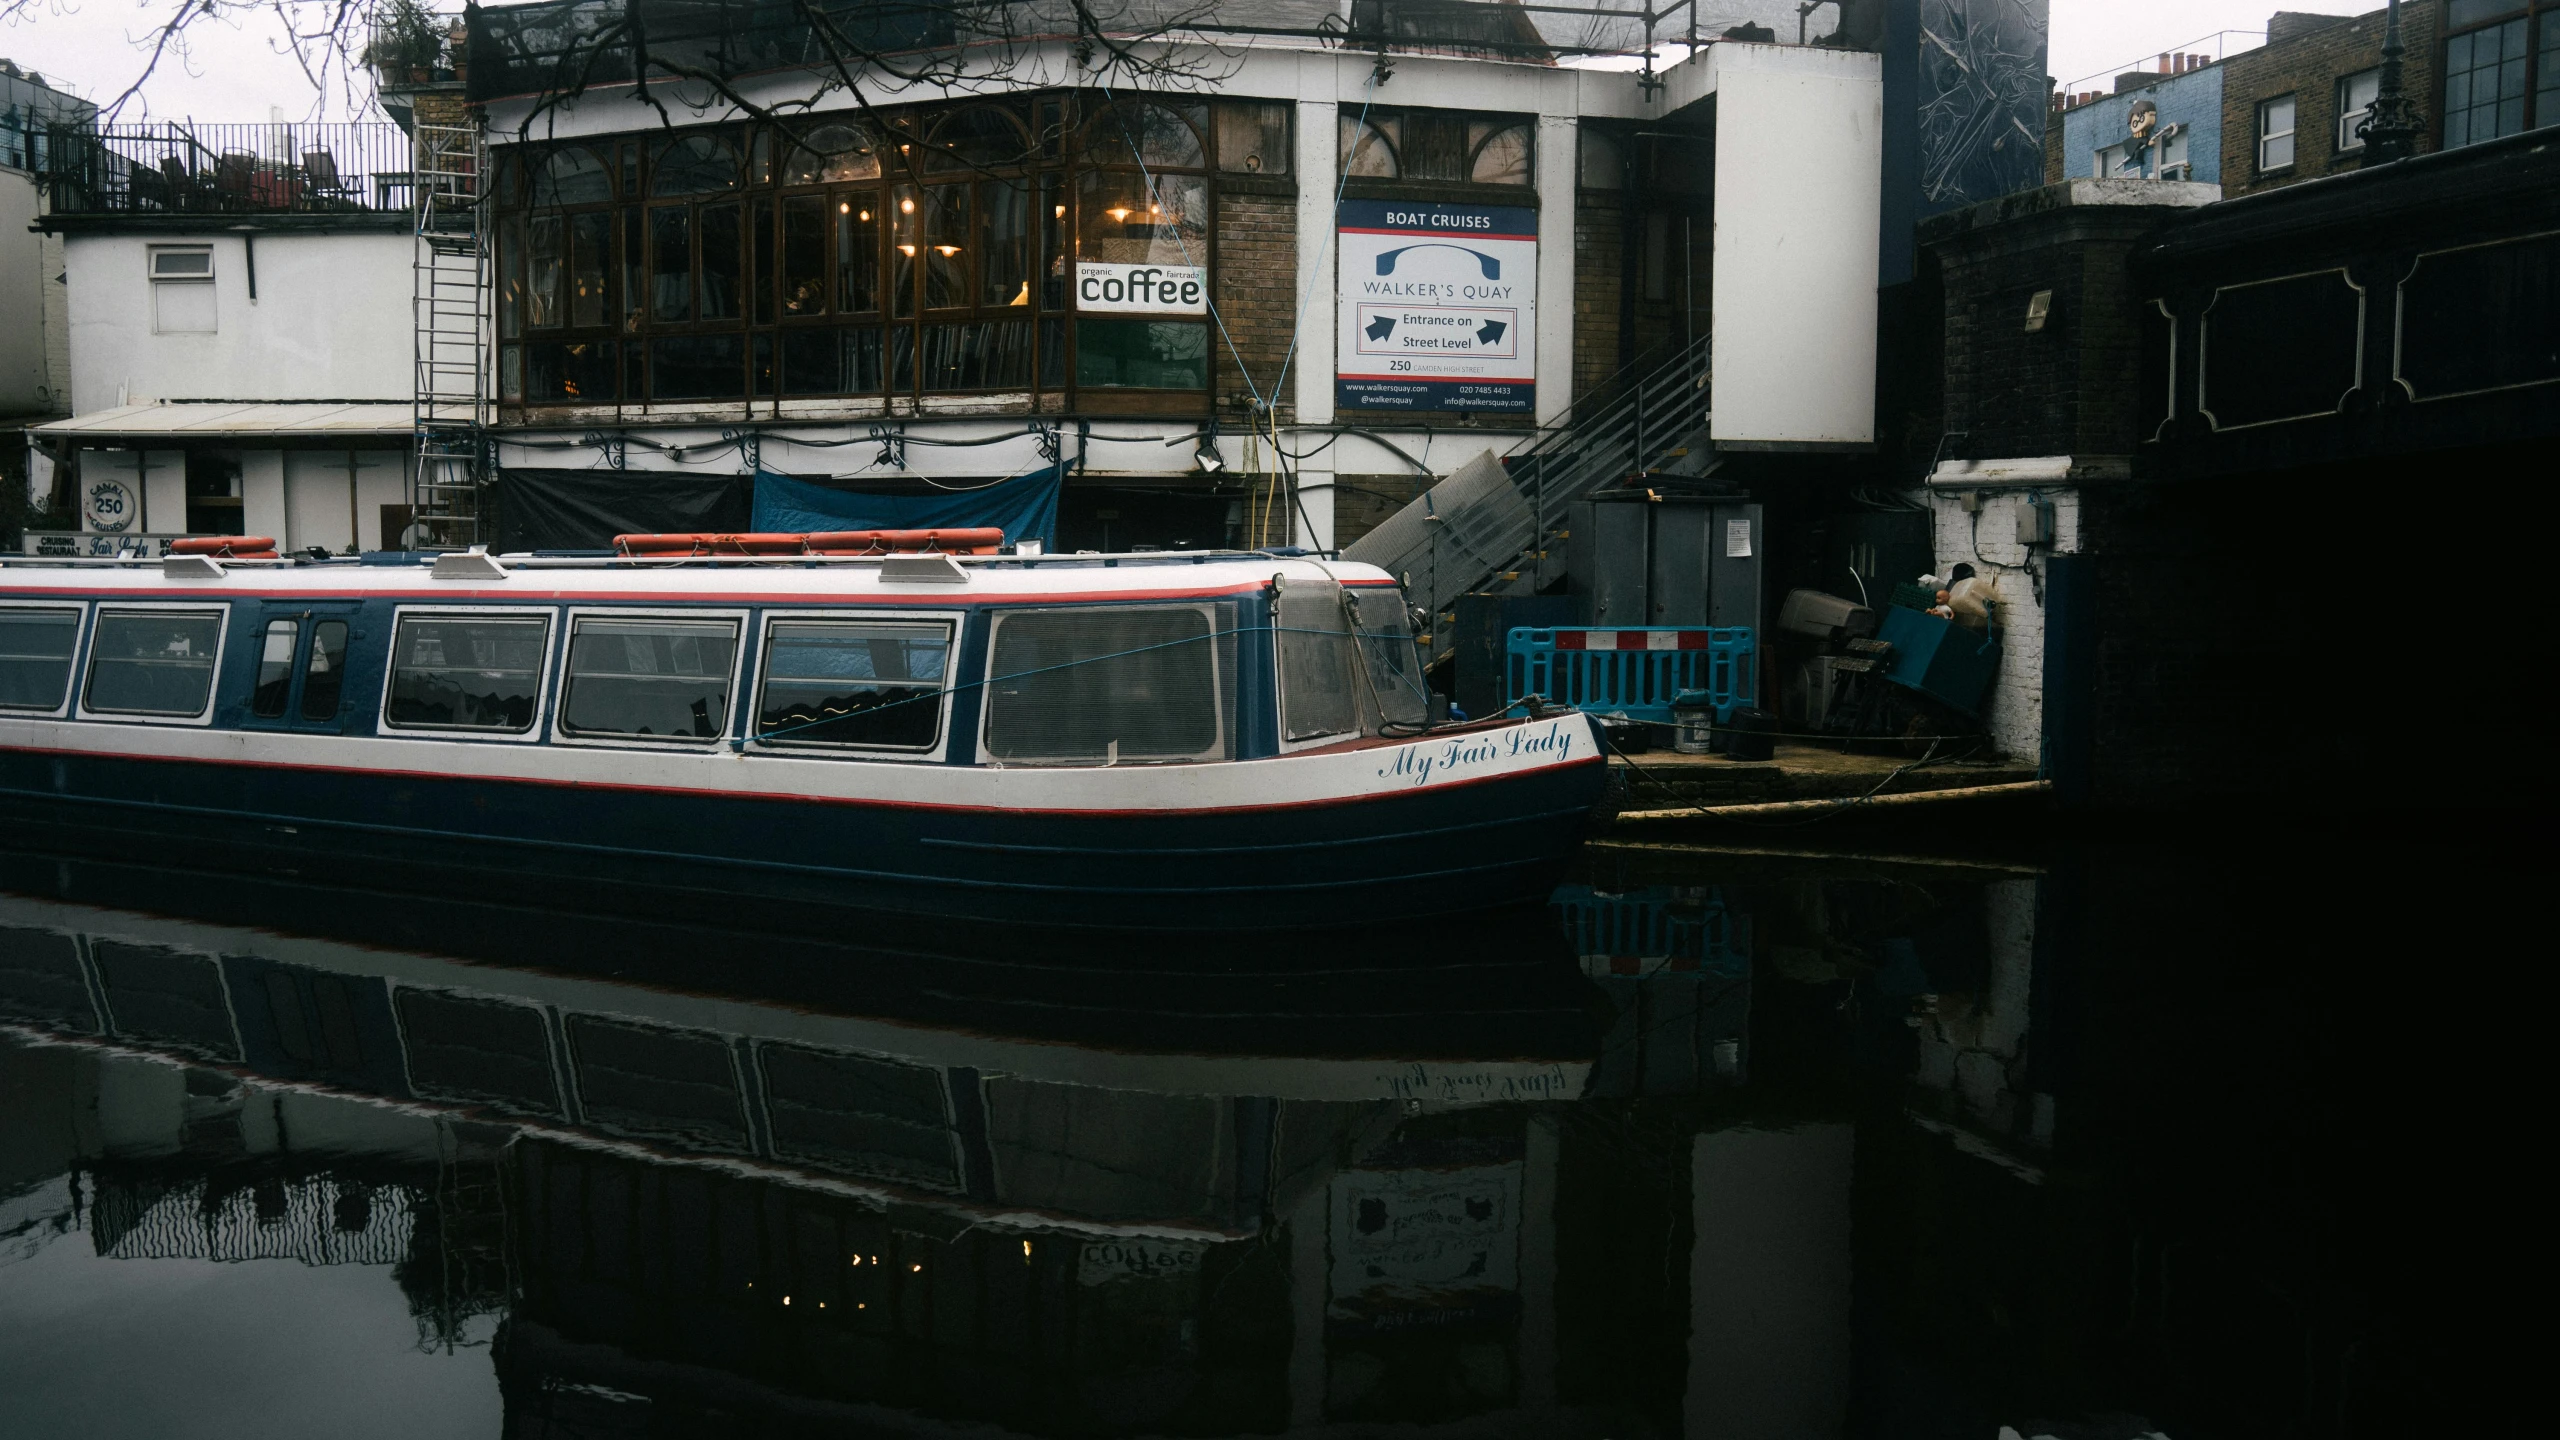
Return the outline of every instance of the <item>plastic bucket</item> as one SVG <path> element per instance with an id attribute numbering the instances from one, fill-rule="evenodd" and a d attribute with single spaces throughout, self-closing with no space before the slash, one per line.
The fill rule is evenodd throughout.
<path id="1" fill-rule="evenodd" d="M 1712 754 L 1715 707 L 1711 692 L 1700 690 L 1682 691 L 1674 698 L 1671 708 L 1674 736 L 1673 748 L 1678 754 Z"/>

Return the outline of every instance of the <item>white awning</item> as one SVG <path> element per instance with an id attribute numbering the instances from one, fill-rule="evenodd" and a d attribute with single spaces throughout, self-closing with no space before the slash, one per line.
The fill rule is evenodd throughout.
<path id="1" fill-rule="evenodd" d="M 406 401 L 364 402 L 323 401 L 319 402 L 196 402 L 131 404 L 93 412 L 32 427 L 36 436 L 81 439 L 120 440 L 286 437 L 352 438 L 361 437 L 405 437 L 412 433 L 412 406 Z"/>

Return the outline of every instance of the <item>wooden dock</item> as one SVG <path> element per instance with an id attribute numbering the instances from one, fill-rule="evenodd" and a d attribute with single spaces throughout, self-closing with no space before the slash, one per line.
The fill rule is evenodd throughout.
<path id="1" fill-rule="evenodd" d="M 1620 823 L 1686 819 L 1700 814 L 1759 815 L 1818 814 L 1855 801 L 1860 808 L 2024 796 L 2042 788 L 2034 764 L 1998 758 L 1938 758 L 1922 762 L 1916 756 L 1842 752 L 1837 746 L 1781 743 L 1770 761 L 1742 761 L 1664 751 L 1610 757 L 1613 774 L 1625 783 Z"/>

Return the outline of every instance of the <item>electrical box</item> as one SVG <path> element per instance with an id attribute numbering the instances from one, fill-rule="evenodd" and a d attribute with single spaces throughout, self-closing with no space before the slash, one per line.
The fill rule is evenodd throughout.
<path id="1" fill-rule="evenodd" d="M 2040 496 L 2027 499 L 2018 508 L 2016 514 L 2016 539 L 2021 546 L 2049 547 L 2054 543 L 2056 520 L 2054 503 Z"/>

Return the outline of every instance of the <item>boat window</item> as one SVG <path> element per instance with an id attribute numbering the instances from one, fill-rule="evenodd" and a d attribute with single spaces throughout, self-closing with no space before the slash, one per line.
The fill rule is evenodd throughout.
<path id="1" fill-rule="evenodd" d="M 735 621 L 624 620 L 582 616 L 575 621 L 561 707 L 561 730 L 572 735 L 665 739 L 713 739 L 725 732 L 738 629 Z"/>
<path id="2" fill-rule="evenodd" d="M 955 1189 L 962 1180 L 941 1071 L 924 1066 L 784 1044 L 759 1046 L 758 1061 L 776 1156 L 828 1168 Z"/>
<path id="3" fill-rule="evenodd" d="M 274 718 L 284 715 L 288 703 L 294 657 L 299 634 L 299 622 L 291 619 L 275 619 L 268 622 L 263 631 L 251 710 L 259 717 Z"/>
<path id="4" fill-rule="evenodd" d="M 0 608 L 0 708 L 52 711 L 60 707 L 66 692 L 78 633 L 79 611 L 75 608 Z"/>
<path id="5" fill-rule="evenodd" d="M 120 610 L 101 608 L 87 682 L 85 707 L 92 712 L 190 718 L 205 713 L 209 703 L 222 622 L 221 611 Z"/>
<path id="6" fill-rule="evenodd" d="M 584 1114 L 597 1127 L 724 1149 L 746 1149 L 751 1142 L 732 1052 L 723 1037 L 705 1033 L 668 1030 L 585 1015 L 571 1015 L 564 1022 Z"/>
<path id="7" fill-rule="evenodd" d="M 301 716 L 306 721 L 326 721 L 337 716 L 343 690 L 349 624 L 339 620 L 324 620 L 316 624 L 311 649 L 305 667 Z"/>
<path id="8" fill-rule="evenodd" d="M 1292 741 L 1350 733 L 1357 725 L 1354 684 L 1355 644 L 1340 587 L 1328 581 L 1287 583 L 1281 590 L 1278 616 L 1284 740 Z"/>
<path id="9" fill-rule="evenodd" d="M 840 745 L 923 750 L 937 743 L 942 707 L 939 699 L 947 674 L 951 627 L 945 622 L 775 621 L 769 630 L 756 733 L 766 743 Z"/>
<path id="10" fill-rule="evenodd" d="M 444 992 L 401 988 L 393 1000 L 409 1080 L 416 1092 L 429 1097 L 487 1104 L 504 1109 L 558 1115 L 561 1107 L 543 1012 L 533 1006 Z"/>
<path id="11" fill-rule="evenodd" d="M 997 617 L 990 668 L 987 749 L 996 760 L 1018 762 L 1105 763 L 1223 758 L 1225 748 L 1220 678 L 1233 640 L 1213 627 L 1211 612 L 1202 607 L 1099 607 L 1008 613 Z"/>
<path id="12" fill-rule="evenodd" d="M 386 718 L 392 727 L 521 732 L 531 728 L 549 621 L 539 617 L 465 617 L 401 616 L 395 642 Z"/>
<path id="13" fill-rule="evenodd" d="M 1354 590 L 1353 594 L 1366 680 L 1362 690 L 1364 730 L 1381 734 L 1384 727 L 1415 728 L 1427 724 L 1427 694 L 1406 601 L 1400 588 L 1371 587 Z"/>

